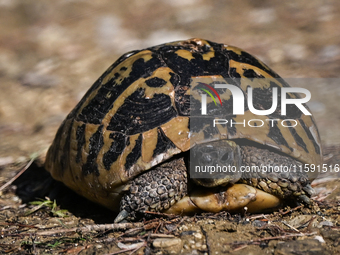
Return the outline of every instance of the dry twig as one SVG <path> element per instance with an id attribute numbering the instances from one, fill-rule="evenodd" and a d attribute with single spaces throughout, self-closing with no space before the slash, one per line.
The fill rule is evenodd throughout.
<path id="1" fill-rule="evenodd" d="M 211 254 L 210 251 L 210 245 L 208 241 L 208 236 L 206 232 L 202 226 L 200 226 L 200 228 L 205 238 L 207 249 L 207 254 L 210 255 Z"/>
<path id="2" fill-rule="evenodd" d="M 17 173 L 14 177 L 2 186 L 0 188 L 0 192 L 6 188 L 10 185 L 25 172 L 31 165 L 35 159 L 36 158 L 32 158 L 22 170 Z"/>
<path id="3" fill-rule="evenodd" d="M 108 255 L 114 255 L 119 254 L 125 252 L 131 251 L 130 255 L 131 254 L 132 254 L 141 248 L 146 246 L 147 244 L 146 242 L 142 242 L 137 244 L 131 248 L 127 249 L 123 249 L 119 251 L 113 253 L 105 254 Z"/>
<path id="4" fill-rule="evenodd" d="M 59 234 L 63 234 L 73 232 L 84 232 L 97 231 L 118 230 L 134 229 L 134 228 L 138 229 L 139 228 L 142 230 L 148 230 L 156 227 L 159 224 L 156 222 L 146 224 L 140 222 L 136 223 L 123 223 L 105 224 L 101 224 L 89 225 L 82 227 L 77 227 L 66 229 L 56 229 L 44 231 L 39 231 L 35 232 L 15 234 L 18 235 L 29 235 L 46 236 Z"/>
<path id="5" fill-rule="evenodd" d="M 157 212 L 147 211 L 143 211 L 143 214 L 147 214 L 156 216 L 160 217 L 171 218 L 169 219 L 177 218 L 180 216 L 178 215 L 172 214 L 168 214 Z"/>
<path id="6" fill-rule="evenodd" d="M 284 221 L 282 221 L 282 223 L 291 229 L 298 233 L 302 233 L 300 231 L 286 222 Z"/>
<path id="7" fill-rule="evenodd" d="M 304 207 L 304 205 L 300 205 L 294 208 L 292 208 L 284 212 L 281 212 L 280 215 L 285 215 L 292 212 Z"/>

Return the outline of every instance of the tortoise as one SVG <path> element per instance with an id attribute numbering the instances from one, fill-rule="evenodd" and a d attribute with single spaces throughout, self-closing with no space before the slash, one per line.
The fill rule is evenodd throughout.
<path id="1" fill-rule="evenodd" d="M 246 103 L 244 115 L 232 115 L 231 110 L 233 98 L 227 88 L 220 94 L 221 108 L 236 123 L 252 120 L 252 126 L 241 125 L 213 127 L 203 124 L 201 116 L 195 117 L 193 113 L 202 110 L 198 99 L 204 92 L 199 88 L 200 82 L 192 82 L 197 78 L 213 81 L 221 79 L 241 89 L 246 96 L 248 86 L 253 87 L 253 104 L 258 109 L 270 109 L 273 88 L 290 87 L 280 76 L 258 59 L 239 48 L 196 38 L 173 42 L 125 53 L 103 73 L 61 124 L 46 157 L 45 167 L 55 179 L 60 181 L 84 197 L 119 213 L 115 221 L 132 220 L 145 211 L 184 214 L 225 211 L 238 212 L 245 209 L 249 212 L 272 210 L 286 201 L 296 201 L 310 205 L 313 190 L 310 184 L 316 175 L 301 170 L 305 163 L 319 165 L 322 160 L 322 150 L 318 130 L 312 116 L 303 114 L 295 105 L 287 105 L 286 115 L 282 116 L 279 107 L 271 114 L 259 116 L 252 113 Z M 212 178 L 201 177 L 193 178 L 189 169 L 192 162 L 199 162 L 202 166 L 219 163 L 238 167 L 272 165 L 294 166 L 294 171 L 263 173 L 234 173 L 219 175 Z M 279 124 L 285 118 L 298 124 L 285 127 Z M 297 93 L 288 93 L 287 98 L 301 98 Z M 214 108 L 213 101 L 209 98 L 208 109 Z M 262 126 L 255 128 L 257 122 L 262 121 Z"/>

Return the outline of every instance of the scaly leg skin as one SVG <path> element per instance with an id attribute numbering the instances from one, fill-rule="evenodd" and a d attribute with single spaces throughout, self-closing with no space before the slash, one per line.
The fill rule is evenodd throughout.
<path id="1" fill-rule="evenodd" d="M 114 222 L 119 222 L 125 219 L 132 220 L 136 218 L 138 212 L 149 211 L 179 214 L 192 214 L 204 211 L 211 212 L 227 211 L 232 212 L 238 212 L 247 206 L 249 212 L 258 212 L 279 206 L 282 200 L 290 197 L 294 197 L 307 204 L 311 203 L 309 197 L 313 194 L 313 190 L 305 173 L 296 172 L 254 173 L 244 173 L 240 182 L 245 183 L 212 188 L 194 186 L 188 196 L 188 189 L 187 170 L 183 158 L 178 158 L 168 162 L 164 163 L 134 179 L 130 184 L 129 191 L 122 197 L 120 212 Z M 247 166 L 270 166 L 278 166 L 282 165 L 287 166 L 291 164 L 302 164 L 291 158 L 267 150 L 249 146 L 240 146 L 242 151 L 243 158 L 242 165 Z"/>
<path id="2" fill-rule="evenodd" d="M 307 173 L 299 171 L 301 163 L 292 158 L 264 149 L 251 146 L 240 146 L 242 151 L 241 155 L 243 156 L 242 163 L 243 166 L 274 166 L 278 167 L 285 166 L 283 169 L 290 169 L 290 171 L 284 171 L 280 170 L 275 172 L 244 172 L 241 181 L 242 182 L 284 199 L 291 197 L 295 197 L 302 202 L 308 204 L 312 203 L 309 197 L 313 196 L 314 191 L 310 184 Z M 295 164 L 297 168 L 293 168 Z"/>
<path id="3" fill-rule="evenodd" d="M 131 183 L 128 192 L 123 197 L 121 203 L 120 212 L 114 222 L 119 222 L 125 219 L 133 220 L 137 217 L 136 213 L 146 211 L 160 212 L 169 208 L 187 194 L 187 170 L 183 158 L 180 158 L 164 163 L 134 179 Z"/>
<path id="4" fill-rule="evenodd" d="M 143 174 L 132 181 L 128 191 L 123 197 L 121 203 L 120 212 L 114 222 L 120 222 L 124 220 L 133 220 L 137 218 L 139 212 L 148 211 L 162 212 L 172 214 L 190 215 L 202 212 L 218 212 L 222 211 L 237 212 L 242 211 L 246 205 L 249 212 L 256 212 L 279 206 L 282 200 L 275 196 L 245 184 L 238 184 L 212 188 L 207 188 L 192 184 L 190 194 L 188 194 L 187 181 L 187 170 L 183 158 L 179 158 L 163 164 Z"/>

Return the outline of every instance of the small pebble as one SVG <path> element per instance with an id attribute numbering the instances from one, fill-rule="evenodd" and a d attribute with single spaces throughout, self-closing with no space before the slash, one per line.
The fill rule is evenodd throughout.
<path id="1" fill-rule="evenodd" d="M 199 239 L 203 239 L 201 238 L 203 237 L 201 233 L 197 232 L 193 234 L 195 238 Z"/>
<path id="2" fill-rule="evenodd" d="M 319 236 L 316 236 L 313 238 L 317 240 L 321 243 L 325 243 L 324 239 L 322 238 L 324 237 L 317 235 Z"/>
<path id="3" fill-rule="evenodd" d="M 178 227 L 174 224 L 169 224 L 165 226 L 167 230 L 171 232 L 171 231 L 175 231 L 177 228 Z"/>
<path id="4" fill-rule="evenodd" d="M 119 248 L 124 249 L 135 249 L 139 247 L 141 247 L 141 242 L 139 243 L 126 244 L 119 242 L 118 241 L 117 245 Z"/>
<path id="5" fill-rule="evenodd" d="M 268 224 L 267 222 L 258 220 L 255 220 L 252 224 L 253 226 L 258 227 L 262 227 Z"/>
<path id="6" fill-rule="evenodd" d="M 191 254 L 194 255 L 198 255 L 199 254 L 197 250 L 196 251 L 195 249 L 191 251 Z"/>
<path id="7" fill-rule="evenodd" d="M 188 230 L 188 227 L 184 225 L 185 226 L 180 226 L 179 229 L 180 231 L 184 231 Z"/>
<path id="8" fill-rule="evenodd" d="M 196 231 L 183 231 L 181 234 L 181 236 L 190 235 L 194 235 L 195 232 L 196 234 Z"/>
<path id="9" fill-rule="evenodd" d="M 181 245 L 181 239 L 177 238 L 158 238 L 153 241 L 153 246 L 156 248 L 164 248 L 168 247 Z"/>
<path id="10" fill-rule="evenodd" d="M 323 221 L 318 224 L 321 226 L 327 226 L 332 227 L 333 225 L 333 223 L 329 221 Z"/>

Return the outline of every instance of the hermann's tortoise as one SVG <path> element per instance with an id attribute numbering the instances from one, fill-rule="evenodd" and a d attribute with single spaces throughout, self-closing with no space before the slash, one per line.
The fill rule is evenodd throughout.
<path id="1" fill-rule="evenodd" d="M 246 206 L 250 213 L 276 207 L 284 200 L 294 200 L 309 204 L 313 190 L 309 182 L 316 177 L 299 170 L 304 163 L 320 165 L 322 152 L 318 131 L 312 116 L 304 114 L 293 105 L 287 105 L 287 114 L 282 116 L 279 108 L 267 116 L 254 115 L 245 104 L 244 115 L 232 115 L 233 98 L 226 88 L 220 94 L 221 108 L 236 123 L 251 120 L 251 125 L 208 127 L 200 122 L 200 118 L 194 118 L 190 113 L 201 108 L 197 101 L 204 90 L 192 81 L 197 78 L 216 80 L 220 79 L 231 82 L 246 94 L 249 86 L 253 87 L 253 104 L 256 109 L 267 109 L 271 107 L 273 88 L 290 87 L 278 75 L 262 62 L 239 48 L 200 39 L 191 40 L 172 42 L 124 54 L 98 79 L 64 121 L 60 127 L 47 155 L 45 166 L 54 179 L 61 181 L 76 192 L 93 201 L 120 213 L 116 220 L 135 217 L 136 212 L 149 211 L 184 214 L 200 212 L 239 211 Z M 188 170 L 190 162 L 199 162 L 201 166 L 218 164 L 241 167 L 272 165 L 295 166 L 295 171 L 282 171 L 267 173 L 236 173 L 221 175 L 216 178 L 191 178 Z M 283 118 L 298 125 L 284 126 L 280 124 Z M 288 93 L 287 98 L 300 98 L 296 93 Z M 208 99 L 208 108 L 212 110 L 213 100 Z M 256 122 L 263 124 L 255 129 Z"/>

